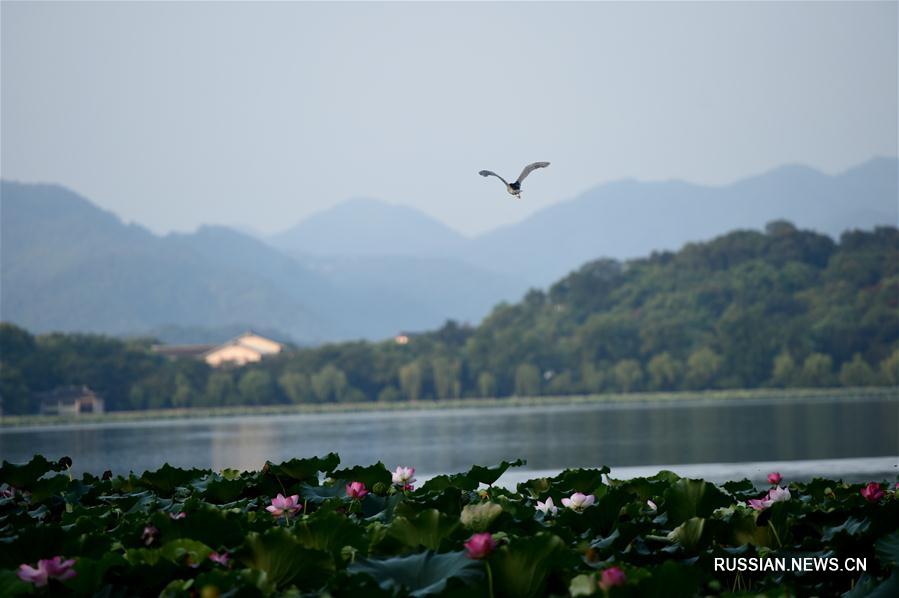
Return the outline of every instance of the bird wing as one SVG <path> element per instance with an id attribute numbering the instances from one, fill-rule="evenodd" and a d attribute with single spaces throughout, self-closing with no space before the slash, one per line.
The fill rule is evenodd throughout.
<path id="1" fill-rule="evenodd" d="M 502 177 L 494 172 L 487 170 L 482 170 L 478 172 L 482 176 L 486 177 L 490 176 L 494 176 L 498 178 L 504 183 L 508 186 L 508 182 Z"/>
<path id="2" fill-rule="evenodd" d="M 544 168 L 550 165 L 550 162 L 544 162 L 535 162 L 528 165 L 523 169 L 516 182 L 520 183 L 534 170 L 540 168 Z"/>

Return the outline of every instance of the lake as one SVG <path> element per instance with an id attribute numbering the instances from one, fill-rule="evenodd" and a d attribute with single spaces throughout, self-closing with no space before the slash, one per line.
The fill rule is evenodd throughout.
<path id="1" fill-rule="evenodd" d="M 14 462 L 26 461 L 36 452 L 55 459 L 66 454 L 73 458 L 75 471 L 128 473 L 157 468 L 166 462 L 182 467 L 258 469 L 266 462 L 338 452 L 344 465 L 367 464 L 381 460 L 391 469 L 399 464 L 416 466 L 420 478 L 439 473 L 462 471 L 474 464 L 492 464 L 501 460 L 528 459 L 527 470 L 512 476 L 515 480 L 566 468 L 610 465 L 616 478 L 650 474 L 665 466 L 690 475 L 721 479 L 746 476 L 761 480 L 768 467 L 792 468 L 794 476 L 839 475 L 851 479 L 893 478 L 899 470 L 899 400 L 895 396 L 831 398 L 680 399 L 676 401 L 596 403 L 521 407 L 496 407 L 327 414 L 298 414 L 86 424 L 0 430 L 0 458 Z"/>

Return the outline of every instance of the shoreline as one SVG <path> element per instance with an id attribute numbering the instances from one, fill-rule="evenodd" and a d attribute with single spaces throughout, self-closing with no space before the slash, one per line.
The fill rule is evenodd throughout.
<path id="1" fill-rule="evenodd" d="M 864 399 L 880 398 L 899 400 L 899 387 L 862 387 L 857 388 L 789 389 L 756 389 L 623 393 L 583 395 L 488 398 L 468 398 L 422 401 L 341 403 L 166 409 L 134 411 L 120 411 L 74 416 L 16 415 L 0 417 L 0 429 L 48 428 L 88 424 L 100 425 L 147 421 L 164 421 L 176 419 L 198 419 L 281 415 L 435 411 L 468 408 L 480 409 L 485 408 L 608 405 L 637 405 L 670 404 L 680 401 L 690 403 L 716 401 L 839 399 L 853 397 Z"/>

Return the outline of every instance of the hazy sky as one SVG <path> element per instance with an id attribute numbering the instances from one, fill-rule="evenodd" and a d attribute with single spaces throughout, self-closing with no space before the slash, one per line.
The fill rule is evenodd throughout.
<path id="1" fill-rule="evenodd" d="M 225 223 L 273 233 L 348 197 L 369 196 L 417 207 L 461 231 L 475 233 L 518 220 L 538 208 L 571 197 L 596 184 L 625 177 L 723 183 L 790 161 L 836 173 L 876 155 L 897 155 L 897 3 L 455 3 L 15 3 L 2 1 L 2 177 L 11 179 L 62 183 L 122 216 L 158 231 L 190 230 L 202 223 Z M 553 166 L 528 178 L 522 202 L 513 202 L 496 179 L 482 179 L 476 172 L 484 167 L 514 177 L 526 162 L 549 159 Z"/>

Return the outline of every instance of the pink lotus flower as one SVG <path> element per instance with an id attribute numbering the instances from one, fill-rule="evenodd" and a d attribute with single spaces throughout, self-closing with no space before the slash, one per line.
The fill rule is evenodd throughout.
<path id="1" fill-rule="evenodd" d="M 173 520 L 181 520 L 185 518 L 187 513 L 183 512 L 179 512 L 177 513 L 169 513 L 169 517 Z"/>
<path id="2" fill-rule="evenodd" d="M 290 516 L 302 509 L 302 505 L 298 504 L 299 495 L 293 495 L 285 498 L 282 494 L 278 493 L 276 497 L 271 500 L 271 505 L 266 507 L 266 510 L 270 512 L 273 516 L 278 517 L 285 515 Z"/>
<path id="3" fill-rule="evenodd" d="M 495 550 L 496 543 L 491 534 L 486 532 L 473 534 L 470 539 L 464 543 L 467 553 L 468 558 L 475 559 L 483 559 Z"/>
<path id="4" fill-rule="evenodd" d="M 146 546 L 150 546 L 155 540 L 159 534 L 159 530 L 155 526 L 149 525 L 144 528 L 142 535 L 142 538 Z"/>
<path id="5" fill-rule="evenodd" d="M 883 498 L 885 494 L 878 483 L 872 482 L 861 489 L 862 496 L 868 501 L 874 503 L 879 502 Z"/>
<path id="6" fill-rule="evenodd" d="M 777 502 L 784 502 L 791 499 L 791 495 L 789 489 L 785 487 L 774 486 L 763 498 L 749 500 L 748 505 L 755 510 L 760 511 L 770 507 Z"/>
<path id="7" fill-rule="evenodd" d="M 74 559 L 65 560 L 60 556 L 56 556 L 50 559 L 42 559 L 38 561 L 36 568 L 32 567 L 27 564 L 21 564 L 16 574 L 22 581 L 31 582 L 37 587 L 42 587 L 47 585 L 49 579 L 56 579 L 60 581 L 65 581 L 76 576 L 77 574 L 73 567 L 75 563 Z"/>
<path id="8" fill-rule="evenodd" d="M 626 581 L 626 576 L 622 569 L 616 566 L 613 566 L 602 571 L 599 586 L 603 591 L 608 591 L 611 587 L 623 585 Z"/>
<path id="9" fill-rule="evenodd" d="M 346 485 L 346 495 L 352 498 L 360 500 L 369 493 L 363 482 L 354 481 L 351 483 Z"/>
<path id="10" fill-rule="evenodd" d="M 773 472 L 768 474 L 767 478 L 769 483 L 773 485 L 779 485 L 782 480 L 782 475 L 778 472 Z"/>
<path id="11" fill-rule="evenodd" d="M 537 501 L 536 508 L 537 510 L 542 512 L 546 515 L 556 515 L 558 511 L 558 507 L 554 503 L 552 497 L 548 497 L 545 502 Z"/>
<path id="12" fill-rule="evenodd" d="M 595 503 L 595 499 L 594 495 L 585 495 L 579 492 L 575 492 L 570 498 L 562 498 L 562 505 L 577 512 L 581 512 Z"/>
<path id="13" fill-rule="evenodd" d="M 398 466 L 392 475 L 392 481 L 394 485 L 400 486 L 405 490 L 412 490 L 412 483 L 416 481 L 414 477 L 415 468 Z"/>
<path id="14" fill-rule="evenodd" d="M 213 552 L 209 554 L 209 559 L 214 562 L 226 567 L 228 566 L 230 561 L 230 555 L 226 552 L 219 553 L 217 552 Z"/>

